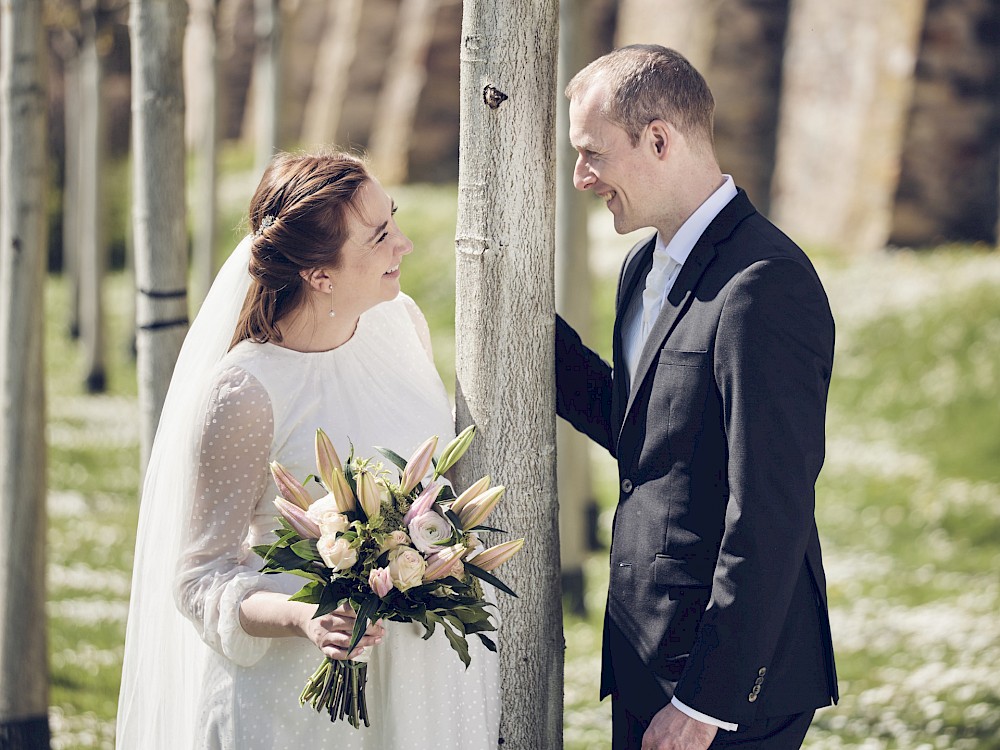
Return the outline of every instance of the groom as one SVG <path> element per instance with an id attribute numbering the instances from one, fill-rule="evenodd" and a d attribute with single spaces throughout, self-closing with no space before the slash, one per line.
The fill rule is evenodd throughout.
<path id="1" fill-rule="evenodd" d="M 578 153 L 573 180 L 577 189 L 593 191 L 606 202 L 618 233 L 654 226 L 657 235 L 635 246 L 624 261 L 618 284 L 611 370 L 561 319 L 557 319 L 556 364 L 559 414 L 610 451 L 618 460 L 620 486 L 612 537 L 609 593 L 605 619 L 601 697 L 612 695 L 613 749 L 658 750 L 725 748 L 772 750 L 799 748 L 815 710 L 838 699 L 819 540 L 814 517 L 814 485 L 824 459 L 824 417 L 833 356 L 834 324 L 822 284 L 805 254 L 765 218 L 719 169 L 712 142 L 713 98 L 702 76 L 678 52 L 645 44 L 616 50 L 585 67 L 569 84 L 571 142 Z"/>

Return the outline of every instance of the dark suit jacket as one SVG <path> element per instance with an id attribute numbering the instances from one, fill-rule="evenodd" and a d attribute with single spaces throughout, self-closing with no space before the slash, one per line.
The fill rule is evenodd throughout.
<path id="1" fill-rule="evenodd" d="M 639 360 L 631 386 L 626 381 L 622 350 L 622 316 L 632 296 L 641 293 L 652 261 L 653 239 L 636 246 L 624 265 L 619 281 L 614 339 L 614 373 L 560 318 L 557 322 L 556 362 L 558 413 L 617 456 L 620 476 L 619 499 L 613 529 L 609 594 L 605 619 L 601 697 L 613 692 L 633 714 L 649 718 L 675 695 L 685 704 L 715 718 L 745 725 L 759 719 L 811 710 L 838 700 L 821 553 L 814 517 L 814 484 L 823 462 L 825 409 L 833 358 L 834 324 L 823 287 L 809 260 L 797 246 L 755 210 L 741 190 L 700 237 L 666 299 Z"/>

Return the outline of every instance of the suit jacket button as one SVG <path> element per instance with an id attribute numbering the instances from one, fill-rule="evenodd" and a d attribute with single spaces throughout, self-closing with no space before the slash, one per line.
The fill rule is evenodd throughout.
<path id="1" fill-rule="evenodd" d="M 627 478 L 621 481 L 621 488 L 624 493 L 629 494 L 633 489 L 633 483 Z"/>
<path id="2" fill-rule="evenodd" d="M 752 692 L 751 690 L 752 695 L 756 695 L 759 694 L 761 688 L 759 684 L 753 687 Z"/>
<path id="3" fill-rule="evenodd" d="M 758 672 L 758 676 L 763 677 L 766 673 L 767 671 L 765 667 L 761 667 Z"/>
<path id="4" fill-rule="evenodd" d="M 764 678 L 762 677 L 758 677 L 755 681 L 755 685 L 759 686 L 760 685 L 762 684 Z"/>
<path id="5" fill-rule="evenodd" d="M 756 701 L 758 696 L 754 693 L 750 693 L 748 697 L 748 701 L 752 703 Z"/>

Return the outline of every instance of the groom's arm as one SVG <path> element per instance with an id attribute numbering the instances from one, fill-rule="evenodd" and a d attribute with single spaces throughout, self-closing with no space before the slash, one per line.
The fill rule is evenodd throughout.
<path id="1" fill-rule="evenodd" d="M 579 336 L 558 314 L 556 320 L 555 362 L 557 413 L 581 432 L 615 455 L 612 437 L 611 420 L 612 368 L 594 352 L 583 344 Z"/>
<path id="2" fill-rule="evenodd" d="M 728 296 L 718 326 L 715 367 L 725 411 L 725 433 L 729 448 L 727 472 L 731 491 L 710 603 L 703 617 L 695 643 L 674 695 L 686 705 L 707 715 L 740 724 L 754 721 L 757 694 L 768 689 L 780 635 L 785 625 L 796 586 L 803 571 L 806 548 L 814 528 L 814 485 L 824 457 L 824 416 L 833 354 L 833 324 L 824 292 L 813 272 L 789 258 L 756 263 L 744 272 Z"/>

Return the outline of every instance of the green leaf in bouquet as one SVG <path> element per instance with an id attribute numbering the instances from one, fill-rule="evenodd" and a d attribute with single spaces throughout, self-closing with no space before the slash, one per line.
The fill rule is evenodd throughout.
<path id="1" fill-rule="evenodd" d="M 497 645 L 493 640 L 482 633 L 477 632 L 476 634 L 482 642 L 487 649 L 494 653 L 497 653 Z"/>
<path id="2" fill-rule="evenodd" d="M 323 584 L 318 581 L 314 581 L 305 585 L 296 593 L 289 598 L 289 601 L 295 601 L 313 604 L 319 604 L 322 596 L 323 588 Z"/>
<path id="3" fill-rule="evenodd" d="M 374 618 L 381 603 L 380 598 L 374 594 L 367 596 L 360 602 L 360 606 L 356 606 L 356 620 L 350 643 L 347 650 L 349 654 L 358 644 L 367 629 L 369 622 Z M 357 605 L 357 602 L 352 601 L 352 604 Z"/>
<path id="4" fill-rule="evenodd" d="M 291 545 L 290 549 L 299 557 L 310 562 L 321 561 L 322 559 L 318 552 L 316 541 L 311 539 L 303 539 Z"/>
<path id="5" fill-rule="evenodd" d="M 507 531 L 494 527 L 487 526 L 483 525 L 479 525 L 468 531 L 483 531 L 500 533 L 504 534 L 508 533 Z"/>
<path id="6" fill-rule="evenodd" d="M 443 629 L 453 649 L 456 651 L 467 668 L 471 662 L 467 641 L 464 634 L 455 631 L 445 623 Z"/>
<path id="7" fill-rule="evenodd" d="M 303 558 L 289 547 L 279 547 L 270 552 L 267 559 L 267 567 L 271 569 L 282 571 L 291 571 L 299 569 L 307 569 L 313 561 Z"/>
<path id="8" fill-rule="evenodd" d="M 422 637 L 423 640 L 427 640 L 432 636 L 435 631 L 437 623 L 441 622 L 441 618 L 432 612 L 427 611 L 422 622 L 426 631 Z"/>
<path id="9" fill-rule="evenodd" d="M 335 582 L 323 586 L 318 606 L 316 611 L 313 616 L 313 619 L 320 617 L 338 608 L 348 597 L 348 592 L 344 591 L 342 586 L 338 586 Z"/>
<path id="10" fill-rule="evenodd" d="M 451 485 L 445 484 L 440 491 L 436 500 L 436 501 L 440 503 L 452 501 L 457 497 Z"/>
<path id="11" fill-rule="evenodd" d="M 463 564 L 466 572 L 486 582 L 491 584 L 502 591 L 514 597 L 518 596 L 513 590 L 502 581 L 491 573 L 484 570 L 467 561 Z"/>
<path id="12" fill-rule="evenodd" d="M 374 446 L 375 450 L 382 454 L 384 456 L 401 471 L 405 470 L 408 461 L 390 449 L 378 446 Z"/>
<path id="13" fill-rule="evenodd" d="M 463 527 L 459 516 L 449 508 L 444 508 L 443 512 L 445 516 L 457 530 L 461 532 L 466 531 Z"/>

